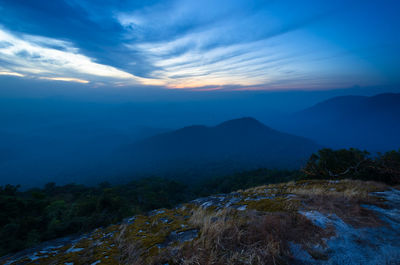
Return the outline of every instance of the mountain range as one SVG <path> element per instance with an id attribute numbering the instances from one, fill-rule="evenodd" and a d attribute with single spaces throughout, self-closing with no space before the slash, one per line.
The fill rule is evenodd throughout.
<path id="1" fill-rule="evenodd" d="M 299 111 L 289 114 L 274 113 L 269 109 L 256 108 L 267 115 L 248 113 L 252 118 L 229 119 L 225 114 L 220 120 L 229 120 L 217 125 L 213 122 L 198 122 L 209 126 L 196 125 L 175 129 L 159 129 L 153 125 L 161 119 L 168 123 L 174 119 L 168 118 L 169 108 L 163 115 L 139 107 L 134 104 L 127 106 L 79 105 L 78 109 L 67 104 L 52 103 L 48 106 L 41 101 L 25 108 L 9 103 L 0 105 L 0 178 L 3 184 L 9 183 L 31 185 L 42 185 L 51 181 L 62 183 L 70 182 L 89 183 L 96 181 L 127 179 L 153 174 L 169 176 L 220 175 L 242 170 L 260 167 L 279 168 L 298 168 L 302 166 L 311 153 L 322 147 L 341 148 L 355 147 L 373 152 L 400 149 L 400 94 L 391 93 L 372 96 L 344 96 L 331 98 Z M 196 121 L 196 115 L 175 106 L 173 116 L 178 117 L 180 112 Z M 238 111 L 231 116 L 248 114 L 243 110 Z M 141 125 L 140 120 L 147 120 L 146 126 Z M 151 112 L 153 116 L 147 117 L 146 112 Z M 170 125 L 176 128 L 180 125 Z"/>
<path id="2" fill-rule="evenodd" d="M 279 168 L 293 168 L 300 167 L 312 153 L 321 147 L 308 139 L 277 131 L 250 117 L 246 117 L 227 121 L 212 127 L 196 125 L 157 135 L 137 142 L 123 149 L 126 154 L 121 156 L 128 159 L 130 168 L 138 169 L 154 173 L 154 169 L 159 172 L 190 172 L 194 171 L 202 173 L 227 173 L 231 171 L 262 167 Z"/>
<path id="3" fill-rule="evenodd" d="M 335 148 L 346 148 L 353 147 L 375 151 L 384 151 L 400 148 L 400 94 L 390 93 L 368 97 L 364 96 L 344 96 L 332 98 L 317 104 L 311 107 L 292 114 L 275 122 L 274 127 L 287 132 L 312 139 L 322 145 Z"/>

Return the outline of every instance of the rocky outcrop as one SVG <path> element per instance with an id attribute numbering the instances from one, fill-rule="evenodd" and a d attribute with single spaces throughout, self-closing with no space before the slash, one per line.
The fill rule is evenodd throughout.
<path id="1" fill-rule="evenodd" d="M 373 182 L 343 180 L 341 181 L 305 181 L 263 186 L 226 194 L 220 194 L 195 200 L 172 209 L 161 209 L 126 219 L 121 223 L 97 229 L 91 233 L 74 238 L 67 238 L 49 242 L 32 249 L 4 257 L 0 260 L 1 264 L 63 264 L 67 265 L 86 264 L 192 264 L 336 264 L 400 264 L 400 190 Z"/>

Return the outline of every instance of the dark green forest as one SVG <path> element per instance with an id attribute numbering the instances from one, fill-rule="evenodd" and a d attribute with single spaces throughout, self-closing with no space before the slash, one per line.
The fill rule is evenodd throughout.
<path id="1" fill-rule="evenodd" d="M 339 150 L 323 149 L 311 156 L 304 168 L 300 170 L 281 170 L 261 169 L 243 172 L 227 176 L 217 176 L 189 182 L 178 179 L 173 180 L 159 177 L 151 177 L 133 181 L 127 184 L 113 185 L 106 183 L 102 183 L 95 187 L 73 184 L 58 186 L 54 183 L 48 183 L 42 188 L 35 188 L 23 191 L 17 186 L 10 185 L 0 186 L 0 256 L 33 246 L 41 242 L 55 238 L 87 232 L 95 228 L 119 222 L 127 217 L 159 208 L 170 207 L 200 197 L 218 193 L 226 193 L 259 185 L 305 179 L 331 179 L 350 178 L 379 181 L 398 186 L 400 182 L 400 151 L 393 151 L 382 154 L 372 155 L 367 152 L 356 149 L 343 149 Z"/>

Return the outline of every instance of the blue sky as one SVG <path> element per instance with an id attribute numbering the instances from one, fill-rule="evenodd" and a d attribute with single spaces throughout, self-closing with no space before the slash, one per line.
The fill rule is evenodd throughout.
<path id="1" fill-rule="evenodd" d="M 342 88 L 356 86 L 393 86 L 400 83 L 400 51 L 399 16 L 400 2 L 392 0 L 384 1 L 314 1 L 310 0 L 252 1 L 220 0 L 191 1 L 175 0 L 171 1 L 93 0 L 24 0 L 0 0 L 0 80 L 3 90 L 11 80 L 19 79 L 18 84 L 23 87 L 39 81 L 53 84 L 72 83 L 83 89 L 144 88 L 193 90 L 197 91 L 222 90 L 276 90 Z"/>

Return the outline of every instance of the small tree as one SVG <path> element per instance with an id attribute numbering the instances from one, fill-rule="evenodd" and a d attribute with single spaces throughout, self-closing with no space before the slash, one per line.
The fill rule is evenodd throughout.
<path id="1" fill-rule="evenodd" d="M 306 165 L 302 171 L 306 174 L 308 178 L 342 178 L 353 177 L 360 178 L 364 174 L 366 169 L 371 162 L 368 151 L 362 151 L 353 148 L 347 149 L 334 150 L 327 148 L 319 150 L 317 154 L 312 154 Z"/>
<path id="2" fill-rule="evenodd" d="M 371 173 L 376 176 L 377 180 L 385 182 L 391 184 L 400 184 L 400 150 L 398 151 L 390 151 L 380 155 L 376 158 L 372 167 Z"/>

